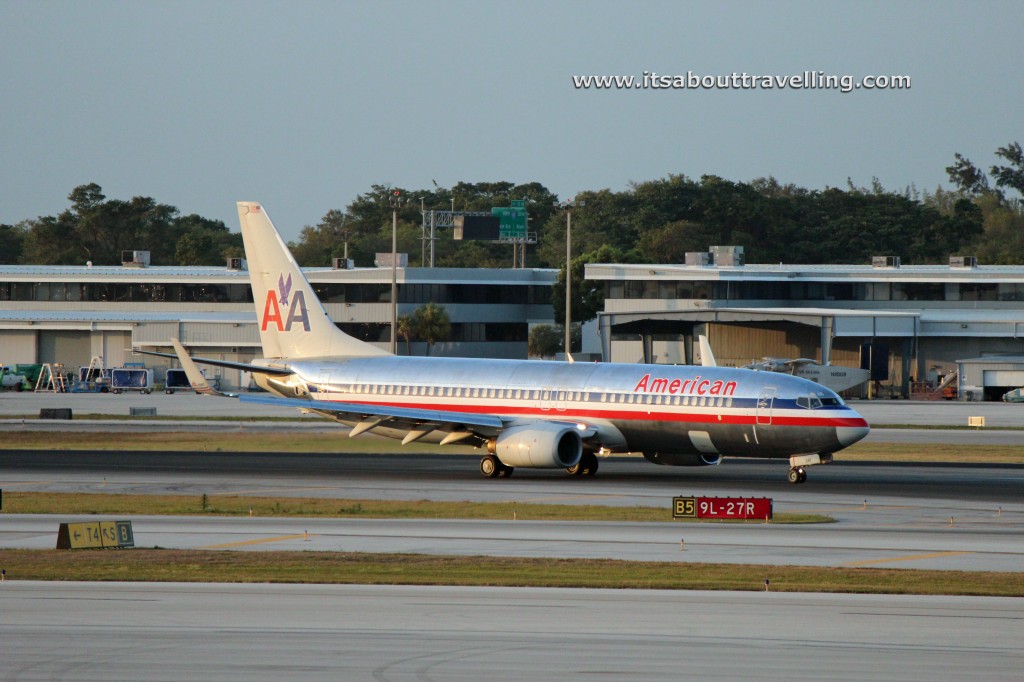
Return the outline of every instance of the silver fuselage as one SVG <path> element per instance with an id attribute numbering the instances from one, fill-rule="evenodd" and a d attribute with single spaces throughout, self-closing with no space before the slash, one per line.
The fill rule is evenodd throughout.
<path id="1" fill-rule="evenodd" d="M 586 447 L 600 451 L 760 457 L 787 457 L 800 454 L 831 454 L 863 438 L 870 428 L 862 416 L 844 404 L 834 392 L 818 384 L 791 375 L 721 367 L 377 356 L 373 357 L 258 361 L 295 372 L 286 382 L 256 375 L 264 388 L 285 397 L 361 405 L 429 410 L 438 414 L 490 414 L 512 423 L 547 421 L 574 423 L 596 432 Z M 401 438 L 408 429 L 384 424 L 374 432 Z"/>

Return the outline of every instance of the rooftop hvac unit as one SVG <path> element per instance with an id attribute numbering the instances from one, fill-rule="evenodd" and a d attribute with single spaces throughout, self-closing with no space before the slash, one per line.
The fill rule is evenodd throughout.
<path id="1" fill-rule="evenodd" d="M 126 267 L 146 267 L 150 265 L 150 251 L 122 250 L 122 265 Z"/>
<path id="2" fill-rule="evenodd" d="M 375 266 L 379 268 L 385 267 L 392 268 L 392 254 L 389 252 L 375 253 Z M 408 267 L 408 253 L 398 253 L 396 267 L 404 268 Z"/>
<path id="3" fill-rule="evenodd" d="M 332 260 L 332 268 L 335 270 L 349 270 L 354 268 L 354 262 L 352 259 L 339 257 L 334 257 Z"/>
<path id="4" fill-rule="evenodd" d="M 688 266 L 708 266 L 710 263 L 710 253 L 706 252 L 685 252 L 685 264 Z"/>
<path id="5" fill-rule="evenodd" d="M 715 267 L 727 266 L 744 266 L 744 246 L 722 245 L 709 247 Z"/>
<path id="6" fill-rule="evenodd" d="M 226 266 L 228 270 L 239 271 L 247 269 L 247 262 L 245 259 L 238 257 L 226 258 Z"/>
<path id="7" fill-rule="evenodd" d="M 974 256 L 950 256 L 949 261 L 949 266 L 952 268 L 973 268 L 977 267 L 977 258 Z"/>
<path id="8" fill-rule="evenodd" d="M 872 259 L 872 267 L 877 268 L 900 268 L 900 256 L 874 256 Z"/>

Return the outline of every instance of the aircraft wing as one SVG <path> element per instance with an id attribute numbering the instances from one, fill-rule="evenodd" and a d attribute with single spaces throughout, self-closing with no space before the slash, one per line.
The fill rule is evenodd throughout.
<path id="1" fill-rule="evenodd" d="M 454 412 L 390 406 L 381 406 L 321 400 L 311 400 L 276 397 L 268 395 L 242 394 L 238 398 L 243 402 L 271 405 L 369 417 L 379 416 L 412 421 L 457 423 L 466 425 L 501 429 L 505 423 L 498 417 L 486 414 Z"/>
<path id="2" fill-rule="evenodd" d="M 447 431 L 448 435 L 442 444 L 452 443 L 471 436 L 480 431 L 498 432 L 506 426 L 502 419 L 494 415 L 372 405 L 353 403 L 276 397 L 268 395 L 257 395 L 241 394 L 238 399 L 243 402 L 303 409 L 331 415 L 359 423 L 349 432 L 351 438 L 379 426 L 392 426 L 409 430 L 402 442 L 406 444 L 435 431 Z"/>

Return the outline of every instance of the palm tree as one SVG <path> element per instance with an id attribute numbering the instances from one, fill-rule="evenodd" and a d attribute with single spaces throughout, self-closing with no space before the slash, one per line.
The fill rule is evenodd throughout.
<path id="1" fill-rule="evenodd" d="M 411 355 L 411 339 L 413 335 L 413 319 L 407 315 L 403 315 L 398 318 L 397 323 L 397 335 L 405 340 L 407 351 L 407 355 Z"/>
<path id="2" fill-rule="evenodd" d="M 414 311 L 412 318 L 412 328 L 415 336 L 427 342 L 427 355 L 429 355 L 434 344 L 439 341 L 447 341 L 451 336 L 451 324 L 447 312 L 443 307 L 432 302 L 427 303 Z"/>

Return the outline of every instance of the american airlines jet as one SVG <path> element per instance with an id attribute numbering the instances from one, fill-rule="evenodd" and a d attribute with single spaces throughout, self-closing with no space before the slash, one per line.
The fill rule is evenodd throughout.
<path id="1" fill-rule="evenodd" d="M 344 334 L 330 319 L 261 205 L 255 202 L 237 203 L 264 356 L 251 364 L 195 358 L 197 362 L 252 371 L 255 382 L 273 395 L 239 395 L 239 400 L 309 410 L 350 426 L 349 437 L 371 432 L 408 442 L 463 443 L 486 449 L 480 461 L 480 473 L 489 478 L 510 476 L 516 467 L 563 469 L 572 475 L 593 475 L 598 469 L 598 456 L 637 451 L 654 464 L 681 466 L 717 465 L 724 456 L 790 459 L 789 482 L 804 483 L 806 467 L 830 462 L 834 453 L 864 438 L 870 430 L 866 420 L 826 387 L 791 375 L 722 367 L 415 357 L 397 356 Z"/>

